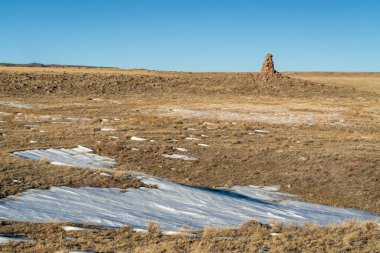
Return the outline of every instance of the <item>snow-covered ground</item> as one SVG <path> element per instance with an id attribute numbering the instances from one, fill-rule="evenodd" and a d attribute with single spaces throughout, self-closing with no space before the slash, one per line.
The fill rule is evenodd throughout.
<path id="1" fill-rule="evenodd" d="M 199 159 L 197 158 L 188 156 L 180 154 L 163 154 L 162 156 L 166 158 L 179 159 L 180 159 L 188 161 L 195 161 Z"/>
<path id="2" fill-rule="evenodd" d="M 0 233 L 0 244 L 3 244 L 11 242 L 19 242 L 28 240 L 29 239 L 23 238 L 18 238 L 7 236 L 1 235 Z"/>
<path id="3" fill-rule="evenodd" d="M 109 158 L 93 154 L 91 149 L 81 146 L 76 147 L 78 148 L 67 149 L 69 148 L 52 149 L 54 148 L 41 150 L 41 149 L 30 150 L 13 152 L 12 155 L 21 158 L 35 160 L 39 160 L 48 159 L 49 162 L 55 165 L 61 165 L 81 167 L 88 168 L 110 168 L 116 165 L 116 160 Z"/>
<path id="4" fill-rule="evenodd" d="M 156 221 L 160 223 L 164 231 L 173 231 L 183 228 L 193 228 L 239 226 L 243 221 L 252 219 L 265 223 L 269 223 L 275 220 L 287 224 L 294 222 L 301 224 L 308 222 L 314 222 L 320 225 L 329 224 L 334 224 L 349 220 L 373 220 L 380 221 L 379 217 L 367 212 L 350 209 L 337 208 L 294 200 L 292 195 L 275 192 L 275 188 L 267 188 L 235 186 L 231 189 L 209 189 L 186 186 L 155 177 L 141 176 L 142 181 L 147 184 L 157 185 L 159 189 L 149 188 L 129 189 L 125 192 L 115 188 L 107 189 L 86 187 L 82 188 L 54 187 L 49 190 L 29 190 L 16 196 L 12 196 L 4 199 L 0 203 L 0 220 L 28 221 L 41 222 L 55 220 L 89 223 L 115 227 L 128 224 L 137 229 L 145 229 L 147 221 Z"/>

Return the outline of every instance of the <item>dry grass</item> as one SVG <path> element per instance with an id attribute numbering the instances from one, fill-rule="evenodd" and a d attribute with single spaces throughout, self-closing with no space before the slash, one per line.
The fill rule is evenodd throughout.
<path id="1" fill-rule="evenodd" d="M 337 206 L 358 208 L 380 213 L 379 168 L 379 120 L 373 117 L 380 111 L 378 99 L 371 96 L 338 97 L 334 99 L 322 95 L 314 98 L 283 98 L 275 96 L 258 96 L 211 94 L 182 94 L 173 92 L 169 98 L 159 93 L 154 95 L 150 93 L 100 96 L 103 100 L 89 100 L 90 96 L 65 97 L 61 95 L 54 95 L 54 99 L 44 96 L 33 98 L 22 95 L 14 98 L 7 96 L 2 100 L 20 100 L 43 106 L 30 109 L 20 109 L 2 106 L 0 110 L 13 115 L 2 117 L 1 130 L 6 136 L 0 136 L 2 167 L 8 166 L 3 177 L 14 179 L 9 172 L 19 170 L 26 161 L 9 157 L 9 152 L 33 148 L 87 146 L 95 149 L 98 153 L 116 158 L 118 162 L 117 170 L 129 170 L 140 171 L 190 185 L 212 187 L 216 186 L 249 185 L 281 185 L 281 191 L 297 194 L 300 199 Z M 221 111 L 224 107 L 233 108 L 228 110 L 248 114 L 253 110 L 269 111 L 284 108 L 293 114 L 302 113 L 306 114 L 321 113 L 326 116 L 335 111 L 340 111 L 339 115 L 346 121 L 347 126 L 336 125 L 317 121 L 313 126 L 304 123 L 276 124 L 235 119 L 231 120 L 223 120 L 209 117 L 204 119 L 183 117 L 168 114 L 170 108 L 181 108 L 200 109 L 206 111 Z M 188 147 L 192 156 L 199 157 L 199 161 L 189 162 L 164 158 L 160 155 L 167 153 L 174 153 L 173 147 Z M 42 122 L 35 119 L 38 115 L 58 115 L 63 115 L 62 119 L 56 120 L 68 124 L 51 124 L 51 120 Z M 191 134 L 199 137 L 203 134 L 209 136 L 198 142 L 187 141 L 183 139 Z M 156 142 L 145 142 L 137 143 L 130 140 L 133 135 L 155 140 Z M 264 136 L 247 134 L 257 129 L 266 129 L 271 133 Z M 69 117 L 80 118 L 84 117 L 93 118 L 93 121 L 69 121 Z M 119 129 L 115 132 L 103 132 L 98 130 L 104 126 Z M 212 146 L 208 148 L 196 146 L 200 141 Z M 75 177 L 78 185 L 86 185 L 81 177 Z M 43 187 L 54 186 L 53 181 L 48 181 Z M 33 139 L 38 143 L 32 144 L 28 141 Z M 15 116 L 22 118 L 16 122 Z M 28 162 L 28 167 L 36 162 Z M 117 140 L 109 138 L 116 135 Z M 16 191 L 5 190 L 11 194 Z M 193 127 L 194 131 L 185 130 Z M 35 182 L 31 187 L 38 187 Z M 138 147 L 139 151 L 131 150 Z M 23 116 L 16 116 L 21 112 Z"/>
<path id="2" fill-rule="evenodd" d="M 139 171 L 189 185 L 210 187 L 240 185 L 279 185 L 282 191 L 297 194 L 299 199 L 336 206 L 357 208 L 380 214 L 380 160 L 378 155 L 380 151 L 379 95 L 350 89 L 316 85 L 296 80 L 286 83 L 261 83 L 250 73 L 189 73 L 111 70 L 0 68 L 0 100 L 29 102 L 36 107 L 20 109 L 0 105 L 0 111 L 10 115 L 0 115 L 0 161 L 1 196 L 8 196 L 32 188 L 46 188 L 54 186 L 138 187 L 142 184 L 125 171 Z M 250 222 L 238 229 L 204 230 L 201 238 L 187 238 L 158 235 L 154 237 L 134 232 L 127 228 L 100 232 L 79 232 L 74 241 L 65 240 L 68 232 L 63 232 L 59 224 L 35 224 L 13 223 L 1 226 L 1 233 L 9 232 L 33 238 L 36 243 L 2 245 L 4 252 L 51 252 L 78 247 L 103 252 L 131 251 L 136 252 L 201 252 L 254 252 L 267 246 L 274 252 L 302 252 L 306 249 L 313 249 L 317 252 L 375 252 L 378 247 L 378 230 L 357 225 L 319 228 L 308 224 L 307 229 L 285 228 L 278 224 L 269 227 Z M 112 177 L 101 176 L 98 171 L 51 166 L 45 162 L 25 161 L 8 155 L 15 150 L 56 147 L 71 147 L 82 145 L 92 148 L 99 154 L 114 158 L 119 162 Z M 249 120 L 251 113 L 306 115 L 321 115 L 312 126 L 301 120 L 284 123 Z M 188 149 L 187 155 L 198 157 L 200 161 L 186 161 L 163 158 L 162 154 L 178 153 L 173 147 L 183 147 Z M 205 118 L 185 116 L 170 113 L 173 107 L 212 113 Z M 43 121 L 39 119 L 40 115 L 63 115 L 59 119 Z M 336 124 L 328 118 L 335 113 L 345 124 Z M 238 117 L 215 117 L 220 112 L 235 113 Z M 131 136 L 145 137 L 147 142 L 135 142 L 130 140 Z M 99 131 L 104 127 L 117 128 L 115 132 Z M 254 134 L 255 129 L 268 130 L 268 134 Z M 191 135 L 199 137 L 200 141 L 184 140 Z M 208 143 L 211 147 L 200 147 L 198 143 Z M 270 236 L 271 232 L 281 233 L 281 236 Z M 93 119 L 89 121 L 77 120 L 84 117 Z M 52 124 L 53 120 L 61 124 Z"/>
<path id="3" fill-rule="evenodd" d="M 368 73 L 362 73 L 360 72 L 356 73 L 332 72 L 296 72 L 294 73 L 287 73 L 288 76 L 304 79 L 309 81 L 338 86 L 355 88 L 361 90 L 372 92 L 380 93 L 380 73 L 376 72 Z"/>
<path id="4" fill-rule="evenodd" d="M 29 189 L 47 189 L 53 186 L 83 187 L 85 186 L 107 188 L 115 187 L 123 189 L 134 188 L 138 188 L 145 185 L 128 173 L 116 173 L 108 172 L 111 176 L 103 176 L 100 171 L 96 171 L 89 169 L 80 169 L 68 167 L 54 166 L 47 163 L 18 161 L 16 164 L 3 162 L 0 167 L 0 197 L 3 197 L 17 194 Z"/>
<path id="5" fill-rule="evenodd" d="M 147 232 L 150 236 L 155 237 L 157 237 L 161 235 L 161 227 L 159 223 L 154 221 L 148 221 L 146 227 L 147 225 Z"/>
<path id="6" fill-rule="evenodd" d="M 83 226 L 99 229 L 95 231 L 71 231 L 67 232 L 62 229 L 63 224 L 55 223 L 45 223 L 41 224 L 13 222 L 1 222 L 0 233 L 21 237 L 25 237 L 32 240 L 25 242 L 10 243 L 0 246 L 0 252 L 54 252 L 83 251 L 108 252 L 238 252 L 259 252 L 265 248 L 271 252 L 366 252 L 371 253 L 380 251 L 380 233 L 378 225 L 373 223 L 356 223 L 352 222 L 337 226 L 328 226 L 324 227 L 310 226 L 306 228 L 292 227 L 271 228 L 256 222 L 247 222 L 239 229 L 208 229 L 202 232 L 198 233 L 199 237 L 173 236 L 166 236 L 161 234 L 141 233 L 135 232 L 129 227 L 117 229 L 107 229 L 91 226 Z M 155 223 L 153 232 L 156 232 L 157 224 Z"/>
<path id="7" fill-rule="evenodd" d="M 188 94 L 213 95 L 218 94 L 239 96 L 243 95 L 256 96 L 261 96 L 265 95 L 281 97 L 296 97 L 300 98 L 324 96 L 332 97 L 353 96 L 358 94 L 369 96 L 369 94 L 351 89 L 344 89 L 327 85 L 316 84 L 303 80 L 291 78 L 286 78 L 279 80 L 269 80 L 265 81 L 255 73 L 202 73 L 180 72 L 165 72 L 141 70 L 132 70 L 65 68 L 40 68 L 0 67 L 0 92 L 5 95 L 15 96 L 26 95 L 31 96 L 50 95 L 54 94 L 67 96 L 92 95 L 144 94 L 155 95 L 159 92 L 168 96 L 173 93 Z"/>

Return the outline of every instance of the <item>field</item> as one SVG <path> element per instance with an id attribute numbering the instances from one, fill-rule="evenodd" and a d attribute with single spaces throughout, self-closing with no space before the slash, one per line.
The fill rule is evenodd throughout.
<path id="1" fill-rule="evenodd" d="M 286 74 L 291 77 L 300 78 L 311 81 L 316 82 L 327 84 L 332 84 L 343 87 L 350 87 L 371 92 L 379 93 L 380 91 L 379 82 L 380 84 L 380 73 L 374 72 L 361 73 L 345 72 L 299 72 L 297 73 L 292 72 Z"/>
<path id="2" fill-rule="evenodd" d="M 117 188 L 128 193 L 143 187 L 155 192 L 157 186 L 149 184 L 140 177 L 142 173 L 198 189 L 230 189 L 236 186 L 277 186 L 280 192 L 296 195 L 297 200 L 343 208 L 352 208 L 380 216 L 380 73 L 287 73 L 284 77 L 264 80 L 256 73 L 202 73 L 62 67 L 41 68 L 37 67 L 0 67 L 0 196 L 5 199 L 24 195 L 26 190 L 66 186 L 79 189 L 84 187 Z M 290 223 L 283 227 L 274 216 L 272 228 L 263 222 L 249 222 L 239 227 L 208 226 L 191 231 L 195 237 L 166 235 L 164 221 L 162 232 L 152 229 L 148 233 L 132 230 L 133 226 L 111 229 L 102 223 L 72 221 L 71 226 L 95 227 L 101 231 L 63 231 L 62 226 L 69 224 L 47 219 L 43 222 L 5 219 L 6 215 L 0 213 L 1 220 L 0 234 L 31 239 L 0 244 L 2 252 L 46 252 L 80 250 L 99 252 L 345 252 L 375 252 L 380 250 L 380 230 L 377 222 L 337 222 L 332 225 Z M 79 145 L 92 149 L 95 154 L 114 159 L 117 163 L 113 168 L 97 169 L 53 165 L 49 159 L 29 160 L 9 155 L 16 151 L 53 148 L 73 148 Z M 172 154 L 181 155 L 176 159 L 171 159 Z"/>

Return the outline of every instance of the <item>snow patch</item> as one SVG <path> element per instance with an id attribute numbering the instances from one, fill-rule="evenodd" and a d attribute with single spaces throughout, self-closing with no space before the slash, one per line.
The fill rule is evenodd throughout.
<path id="1" fill-rule="evenodd" d="M 52 149 L 54 148 L 46 149 L 38 149 L 22 151 L 13 152 L 12 156 L 33 160 L 38 160 L 49 159 L 50 163 L 54 165 L 79 167 L 86 168 L 110 168 L 116 165 L 116 160 L 90 153 L 93 151 L 91 149 L 81 146 L 77 146 L 79 147 L 68 149 L 69 148 Z"/>
<path id="2" fill-rule="evenodd" d="M 18 238 L 2 235 L 0 233 L 0 244 L 5 244 L 11 242 L 19 242 L 26 241 L 29 239 L 23 238 Z"/>
<path id="3" fill-rule="evenodd" d="M 162 156 L 168 158 L 176 159 L 180 159 L 190 161 L 194 161 L 198 160 L 198 158 L 186 156 L 187 155 L 177 154 L 170 154 L 172 155 L 167 154 L 163 154 Z"/>
<path id="4" fill-rule="evenodd" d="M 113 128 L 102 128 L 99 130 L 109 132 L 117 131 L 117 129 Z"/>
<path id="5" fill-rule="evenodd" d="M 64 231 L 95 231 L 92 229 L 88 229 L 79 227 L 69 226 L 64 226 L 62 227 Z"/>
<path id="6" fill-rule="evenodd" d="M 185 140 L 197 141 L 201 139 L 200 138 L 192 137 L 186 137 Z"/>
<path id="7" fill-rule="evenodd" d="M 146 139 L 140 137 L 132 136 L 131 139 L 133 141 L 145 141 Z"/>
<path id="8" fill-rule="evenodd" d="M 255 133 L 268 134 L 269 132 L 270 131 L 264 130 L 254 130 Z"/>
<path id="9" fill-rule="evenodd" d="M 159 222 L 164 231 L 176 231 L 182 229 L 199 229 L 207 227 L 237 227 L 243 222 L 251 219 L 267 224 L 275 220 L 288 224 L 295 222 L 299 224 L 310 222 L 320 225 L 337 224 L 346 221 L 355 220 L 360 221 L 369 220 L 380 221 L 380 217 L 367 212 L 351 209 L 338 208 L 294 200 L 292 195 L 271 191 L 266 188 L 236 186 L 232 189 L 225 190 L 193 187 L 179 184 L 155 177 L 141 176 L 141 180 L 146 184 L 157 185 L 158 189 L 150 188 L 129 189 L 125 193 L 117 188 L 99 188 L 85 187 L 81 188 L 53 187 L 48 190 L 33 189 L 14 196 L 3 198 L 0 204 L 0 220 L 7 220 L 41 222 L 55 220 L 94 224 L 113 227 L 118 227 L 128 224 L 137 230 L 146 230 L 146 223 L 153 220 Z"/>
<path id="10" fill-rule="evenodd" d="M 173 147 L 174 150 L 177 150 L 183 152 L 188 152 L 188 149 L 180 147 Z"/>

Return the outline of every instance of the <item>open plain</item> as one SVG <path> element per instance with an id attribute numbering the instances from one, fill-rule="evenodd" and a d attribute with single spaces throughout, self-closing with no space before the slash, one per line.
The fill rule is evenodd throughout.
<path id="1" fill-rule="evenodd" d="M 380 73 L 288 73 L 280 77 L 263 79 L 258 73 L 204 73 L 64 67 L 0 67 L 0 194 L 3 203 L 14 201 L 28 193 L 59 187 L 118 189 L 124 193 L 142 187 L 154 192 L 157 185 L 144 183 L 140 175 L 148 175 L 199 189 L 232 189 L 236 186 L 275 186 L 277 190 L 301 201 L 341 208 L 356 209 L 375 218 L 380 214 Z M 159 226 L 148 220 L 148 233 L 133 230 L 131 224 L 111 229 L 100 221 L 50 220 L 41 206 L 34 214 L 46 222 L 5 219 L 1 216 L 0 234 L 24 239 L 0 245 L 0 250 L 7 252 L 63 252 L 83 250 L 97 252 L 300 252 L 314 247 L 314 252 L 380 252 L 380 233 L 378 219 L 355 223 L 355 217 L 350 220 L 338 220 L 324 225 L 298 222 L 281 226 L 282 219 L 270 218 L 273 222 L 245 222 L 240 228 L 224 226 L 186 227 L 191 236 L 174 236 L 160 231 Z M 26 159 L 12 154 L 17 151 L 74 148 L 78 145 L 89 149 L 95 154 L 115 161 L 115 166 L 104 168 L 80 168 L 55 158 L 54 154 L 42 159 Z M 90 228 L 94 230 L 67 231 L 61 228 L 68 225 Z M 182 214 L 162 207 L 163 213 L 168 212 L 173 216 Z"/>

